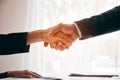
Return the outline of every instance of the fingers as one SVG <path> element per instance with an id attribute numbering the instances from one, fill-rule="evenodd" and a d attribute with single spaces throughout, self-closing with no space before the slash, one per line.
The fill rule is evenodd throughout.
<path id="1" fill-rule="evenodd" d="M 44 46 L 47 47 L 49 43 L 50 45 L 50 47 L 55 49 L 58 50 L 63 51 L 61 50 L 68 49 L 72 44 L 74 40 L 75 42 L 75 38 L 73 34 L 72 35 L 73 31 L 71 26 L 70 28 L 70 25 L 66 24 L 63 24 L 61 23 L 53 27 L 48 29 L 47 32 L 48 32 L 47 35 L 46 41 L 44 42 Z"/>
<path id="2" fill-rule="evenodd" d="M 63 45 L 60 50 L 61 51 L 63 51 L 65 49 L 69 49 L 69 47 L 67 47 L 64 45 Z"/>
<path id="3" fill-rule="evenodd" d="M 60 40 L 56 46 L 55 47 L 56 50 L 59 50 L 57 49 L 62 50 L 68 48 L 72 45 L 73 39 L 69 36 L 61 32 L 57 32 L 59 33 L 54 36 L 59 37 L 59 41 Z"/>
<path id="4" fill-rule="evenodd" d="M 61 32 L 59 32 L 55 34 L 54 37 L 55 37 L 52 43 L 50 43 L 50 47 L 56 49 L 57 50 L 64 51 L 62 50 L 67 49 L 72 45 L 73 39 L 69 36 Z M 45 44 L 45 43 L 44 42 L 44 44 Z"/>
<path id="5" fill-rule="evenodd" d="M 51 48 L 62 51 L 66 49 L 68 49 L 68 47 L 66 47 L 66 45 L 64 43 L 60 42 L 56 43 L 51 43 L 50 46 Z"/>
<path id="6" fill-rule="evenodd" d="M 69 46 L 67 46 L 61 42 L 58 42 L 58 43 L 55 48 L 57 50 L 63 51 L 64 50 L 69 48 Z"/>
<path id="7" fill-rule="evenodd" d="M 58 42 L 58 46 L 57 44 L 55 48 L 56 48 L 57 51 L 58 49 L 61 50 L 63 44 L 61 43 L 63 42 Z"/>
<path id="8" fill-rule="evenodd" d="M 43 77 L 39 74 L 34 72 L 31 73 L 35 74 L 37 78 Z"/>
<path id="9" fill-rule="evenodd" d="M 28 70 L 24 70 L 22 71 L 17 71 L 16 75 L 17 74 L 16 78 L 17 77 L 22 78 L 40 78 L 42 76 L 34 72 Z"/>
<path id="10" fill-rule="evenodd" d="M 28 71 L 26 76 L 32 78 L 40 78 L 42 76 L 34 72 L 30 71 Z"/>
<path id="11" fill-rule="evenodd" d="M 44 47 L 47 47 L 49 43 L 45 42 L 44 43 Z"/>
<path id="12" fill-rule="evenodd" d="M 50 47 L 53 48 L 55 48 L 57 44 L 55 41 L 54 43 L 50 43 Z"/>
<path id="13" fill-rule="evenodd" d="M 72 37 L 64 33 L 60 32 L 56 33 L 55 35 L 50 37 L 48 36 L 49 37 L 47 41 L 50 41 L 48 42 L 44 42 L 44 46 L 47 47 L 48 45 L 49 43 L 50 45 L 50 47 L 56 49 L 57 50 L 64 51 L 62 50 L 67 49 L 71 46 L 73 41 L 75 40 L 73 39 L 72 38 Z"/>

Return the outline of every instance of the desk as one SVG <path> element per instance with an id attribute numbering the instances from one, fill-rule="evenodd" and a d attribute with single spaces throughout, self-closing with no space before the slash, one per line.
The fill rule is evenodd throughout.
<path id="1" fill-rule="evenodd" d="M 80 77 L 67 77 L 62 79 L 63 80 L 120 80 L 120 77 L 119 79 L 117 78 L 92 78 Z M 46 80 L 44 79 L 31 79 L 19 78 L 7 78 L 5 79 L 0 79 L 3 80 Z"/>

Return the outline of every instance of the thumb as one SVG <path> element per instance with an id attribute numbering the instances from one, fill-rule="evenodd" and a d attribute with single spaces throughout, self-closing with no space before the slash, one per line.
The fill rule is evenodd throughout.
<path id="1" fill-rule="evenodd" d="M 48 35 L 49 36 L 53 36 L 57 33 L 61 31 L 61 24 L 63 23 L 59 23 L 59 24 L 49 29 L 47 36 Z"/>

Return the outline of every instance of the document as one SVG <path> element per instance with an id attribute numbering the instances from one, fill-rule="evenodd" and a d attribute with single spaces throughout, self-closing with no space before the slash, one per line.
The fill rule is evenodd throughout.
<path id="1" fill-rule="evenodd" d="M 72 73 L 68 76 L 71 77 L 109 77 L 107 78 L 115 77 L 119 77 L 119 75 L 104 75 L 100 74 L 102 75 L 98 74 L 100 75 L 94 74 L 82 74 Z"/>

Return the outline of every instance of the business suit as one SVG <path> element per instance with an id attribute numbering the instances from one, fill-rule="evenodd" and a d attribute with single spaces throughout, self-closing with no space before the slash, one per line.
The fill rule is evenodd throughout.
<path id="1" fill-rule="evenodd" d="M 75 22 L 78 26 L 81 32 L 82 36 L 81 40 L 82 39 L 83 39 L 93 36 L 93 37 L 96 36 L 110 32 L 112 32 L 120 29 L 120 6 L 118 6 L 110 10 L 99 15 L 93 16 L 90 18 L 88 18 L 78 21 Z"/>
<path id="2" fill-rule="evenodd" d="M 1 34 L 0 37 L 0 55 L 16 54 L 17 53 L 28 52 L 29 50 L 29 45 L 26 45 L 27 34 L 29 33 L 25 32 L 21 32 L 23 33 L 19 33 L 5 34 Z"/>
<path id="3" fill-rule="evenodd" d="M 27 34 L 29 33 L 25 32 L 22 32 L 24 33 L 19 33 L 5 34 L 0 34 L 0 55 L 6 55 L 20 53 L 24 52 L 28 52 L 29 50 L 29 45 L 26 45 Z M 7 78 L 8 76 L 7 77 L 7 72 L 3 72 L 5 73 L 0 73 L 0 78 Z"/>
<path id="4" fill-rule="evenodd" d="M 3 72 L 5 73 L 0 73 L 0 79 L 5 78 L 9 77 L 8 76 L 7 74 L 9 73 L 7 72 Z"/>

